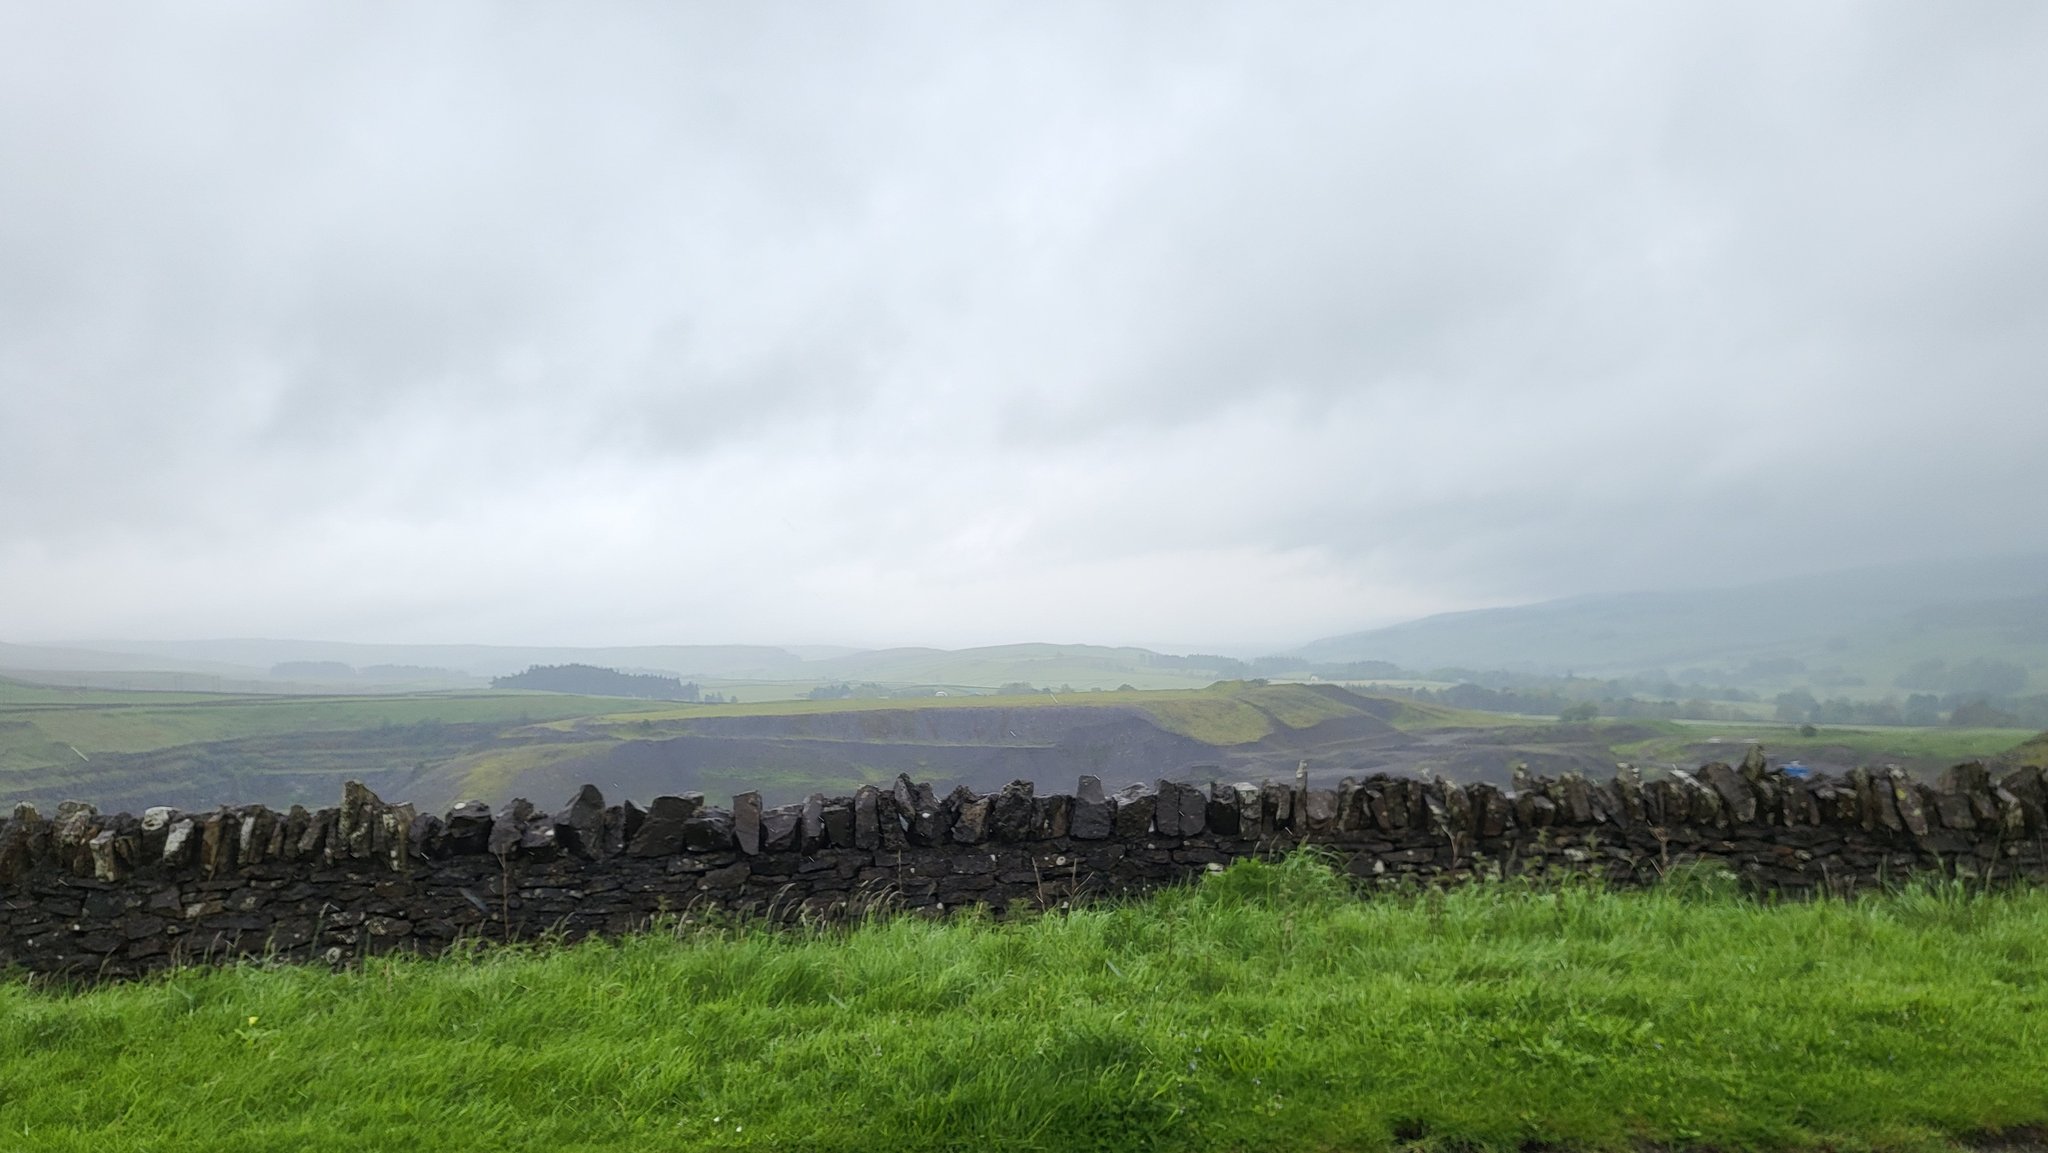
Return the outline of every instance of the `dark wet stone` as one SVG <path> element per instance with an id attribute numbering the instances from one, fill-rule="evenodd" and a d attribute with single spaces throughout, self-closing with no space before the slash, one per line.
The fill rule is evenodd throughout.
<path id="1" fill-rule="evenodd" d="M 521 857 L 538 861 L 552 860 L 560 853 L 561 847 L 558 836 L 558 829 L 552 817 L 542 814 L 536 814 L 528 820 L 519 833 L 517 852 Z"/>
<path id="2" fill-rule="evenodd" d="M 880 846 L 880 793 L 875 787 L 864 785 L 857 789 L 853 799 L 853 842 L 857 849 L 872 850 Z"/>
<path id="3" fill-rule="evenodd" d="M 1480 837 L 1492 839 L 1504 835 L 1513 815 L 1513 807 L 1499 788 L 1489 783 L 1481 782 L 1473 784 L 1468 791 L 1474 811 L 1474 825 L 1477 833 Z"/>
<path id="4" fill-rule="evenodd" d="M 842 799 L 826 803 L 822 811 L 822 820 L 825 842 L 834 848 L 855 848 L 855 824 L 853 807 L 851 801 Z"/>
<path id="5" fill-rule="evenodd" d="M 1074 800 L 1070 817 L 1069 832 L 1072 837 L 1083 840 L 1105 840 L 1115 832 L 1115 802 L 1104 796 L 1099 782 L 1092 778 L 1083 778 L 1084 785 L 1083 794 Z M 1086 795 L 1089 791 L 1086 787 L 1089 782 L 1093 783 L 1092 798 Z"/>
<path id="6" fill-rule="evenodd" d="M 1292 828 L 1294 792 L 1289 785 L 1279 782 L 1267 781 L 1262 788 L 1262 824 L 1265 829 L 1276 831 Z"/>
<path id="7" fill-rule="evenodd" d="M 993 798 L 987 797 L 960 800 L 951 833 L 956 842 L 964 844 L 978 844 L 985 840 L 989 829 Z"/>
<path id="8" fill-rule="evenodd" d="M 654 798 L 639 829 L 628 845 L 627 854 L 636 857 L 658 857 L 672 855 L 684 850 L 684 824 L 703 807 L 702 795 L 694 792 L 678 796 L 665 796 Z"/>
<path id="9" fill-rule="evenodd" d="M 805 851 L 813 851 L 827 843 L 824 825 L 824 797 L 822 793 L 813 793 L 803 802 L 801 810 L 801 845 Z"/>
<path id="10" fill-rule="evenodd" d="M 1062 794 L 1036 798 L 1035 805 L 1034 836 L 1044 839 L 1057 839 L 1067 837 L 1070 833 L 1073 798 Z"/>
<path id="11" fill-rule="evenodd" d="M 764 852 L 786 852 L 796 848 L 801 818 L 801 806 L 785 805 L 764 811 L 761 816 L 762 848 Z"/>
<path id="12" fill-rule="evenodd" d="M 414 818 L 409 840 L 414 855 L 422 859 L 429 859 L 445 855 L 445 834 L 441 818 L 430 814 L 418 814 Z M 287 837 L 287 842 L 294 850 L 287 855 L 295 856 L 296 836 Z"/>
<path id="13" fill-rule="evenodd" d="M 1029 781 L 1017 780 L 1009 783 L 991 798 L 991 809 L 989 819 L 989 832 L 997 841 L 1016 842 L 1031 839 L 1038 816 L 1033 784 Z"/>
<path id="14" fill-rule="evenodd" d="M 1569 824 L 1581 826 L 1594 823 L 1591 789 L 1583 775 L 1575 772 L 1567 772 L 1558 781 L 1553 799 L 1558 801 L 1561 814 Z"/>
<path id="15" fill-rule="evenodd" d="M 761 794 L 755 790 L 733 796 L 733 819 L 735 840 L 740 851 L 749 855 L 755 855 L 761 851 L 762 835 L 762 815 Z"/>
<path id="16" fill-rule="evenodd" d="M 593 784 L 583 784 L 574 797 L 553 818 L 556 840 L 562 849 L 586 859 L 597 859 L 605 854 L 604 832 L 605 806 L 602 794 Z"/>
<path id="17" fill-rule="evenodd" d="M 1474 811 L 1470 795 L 1463 786 L 1446 781 L 1443 785 L 1443 799 L 1447 815 L 1446 825 L 1452 833 L 1462 836 L 1468 836 L 1474 831 L 1475 823 Z"/>
<path id="18" fill-rule="evenodd" d="M 626 854 L 628 847 L 644 823 L 646 812 L 629 799 L 619 805 L 608 807 L 606 811 L 604 836 L 607 856 L 620 856 Z"/>
<path id="19" fill-rule="evenodd" d="M 459 803 L 448 813 L 444 823 L 445 846 L 450 854 L 464 855 L 486 852 L 494 821 L 490 806 L 484 802 L 473 800 Z"/>
<path id="20" fill-rule="evenodd" d="M 1118 837 L 1141 838 L 1149 834 L 1152 830 L 1157 798 L 1142 786 L 1135 784 L 1117 792 L 1114 818 L 1114 829 Z"/>
<path id="21" fill-rule="evenodd" d="M 903 806 L 907 796 L 908 804 L 903 810 L 909 815 L 908 838 L 912 845 L 930 846 L 943 843 L 951 826 L 952 814 L 940 803 L 929 783 L 910 782 L 906 776 L 899 776 L 897 791 L 897 803 Z"/>
<path id="22" fill-rule="evenodd" d="M 1755 822 L 1758 809 L 1758 797 L 1751 783 L 1744 773 L 1724 763 L 1715 762 L 1702 766 L 1701 773 L 1705 784 L 1714 790 L 1732 822 L 1741 826 Z"/>
<path id="23" fill-rule="evenodd" d="M 502 860 L 508 858 L 518 851 L 525 830 L 523 825 L 509 818 L 493 822 L 487 841 L 487 848 L 490 853 Z"/>
<path id="24" fill-rule="evenodd" d="M 1208 829 L 1220 835 L 1235 835 L 1239 830 L 1239 812 L 1235 794 L 1231 786 L 1220 783 L 1212 784 L 1205 814 L 1205 822 Z"/>
<path id="25" fill-rule="evenodd" d="M 684 848 L 693 853 L 728 851 L 734 847 L 733 821 L 730 813 L 718 808 L 704 808 L 682 822 L 682 836 Z"/>
<path id="26" fill-rule="evenodd" d="M 1406 801 L 1406 782 L 1398 779 L 1386 779 L 1377 789 L 1369 785 L 1365 790 L 1375 825 L 1381 832 L 1390 832 L 1407 827 L 1408 807 Z M 1524 796 L 1531 795 L 1518 793 L 1516 802 L 1518 814 L 1522 808 Z"/>
<path id="27" fill-rule="evenodd" d="M 1306 791 L 1304 799 L 1304 816 L 1308 831 L 1316 833 L 1325 833 L 1334 829 L 1338 811 L 1336 794 L 1334 790 L 1321 788 L 1312 788 Z"/>
<path id="28" fill-rule="evenodd" d="M 1238 836 L 1247 839 L 1254 839 L 1262 835 L 1263 829 L 1262 823 L 1263 795 L 1259 786 L 1246 782 L 1237 782 L 1230 787 L 1235 795 L 1239 809 Z"/>

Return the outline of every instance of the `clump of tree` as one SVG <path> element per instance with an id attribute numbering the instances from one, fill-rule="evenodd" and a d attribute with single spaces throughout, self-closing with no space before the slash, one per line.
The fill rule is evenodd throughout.
<path id="1" fill-rule="evenodd" d="M 1631 680 L 1600 680 L 1571 677 L 1541 677 L 1519 674 L 1479 674 L 1489 680 L 1514 686 L 1498 687 L 1466 680 L 1438 689 L 1416 686 L 1382 686 L 1372 691 L 1382 695 L 1406 697 L 1462 709 L 1532 716 L 1553 715 L 1568 723 L 1580 723 L 1602 716 L 1620 719 L 1691 719 L 1725 721 L 1749 719 L 1752 714 L 1740 703 L 1750 697 L 1739 690 L 1710 690 L 1703 686 L 1662 684 L 1672 695 L 1663 698 L 1636 696 Z M 1431 679 L 1448 679 L 1464 670 L 1432 672 Z M 1719 699 L 1710 699 L 1706 693 L 1713 692 Z M 1725 691 L 1736 695 L 1718 696 Z"/>
<path id="2" fill-rule="evenodd" d="M 996 695 L 1003 696 L 1026 695 L 1046 695 L 1071 694 L 1076 692 L 1070 684 L 1063 683 L 1056 688 L 1049 686 L 1037 687 L 1028 682 L 1016 681 L 1003 683 L 996 691 Z"/>
<path id="3" fill-rule="evenodd" d="M 645 699 L 697 702 L 703 698 L 699 686 L 676 677 L 622 672 L 616 669 L 574 663 L 562 665 L 535 665 L 520 673 L 493 678 L 491 687 Z"/>
<path id="4" fill-rule="evenodd" d="M 1989 658 L 1975 658 L 1952 667 L 1939 657 L 1920 660 L 1907 668 L 1895 681 L 1899 688 L 1946 693 L 1953 696 L 1996 698 L 2015 696 L 2025 688 L 2030 678 L 2028 669 L 2012 661 Z"/>
<path id="5" fill-rule="evenodd" d="M 805 694 L 808 700 L 885 699 L 901 695 L 901 691 L 873 682 L 843 682 L 835 684 L 825 684 L 814 687 Z"/>
<path id="6" fill-rule="evenodd" d="M 1842 698 L 1819 700 L 1807 689 L 1795 689 L 1774 698 L 1775 718 L 1787 722 L 1840 725 L 1897 725 L 1930 726 L 1944 723 L 1960 727 L 2032 727 L 2048 723 L 2048 695 L 2021 697 L 1987 697 L 1982 695 L 1913 693 L 1902 704 L 1896 700 L 1854 701 Z"/>

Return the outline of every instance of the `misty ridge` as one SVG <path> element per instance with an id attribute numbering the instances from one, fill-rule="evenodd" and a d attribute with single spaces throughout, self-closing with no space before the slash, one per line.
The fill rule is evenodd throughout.
<path id="1" fill-rule="evenodd" d="M 1963 704 L 2000 705 L 2015 724 L 2048 724 L 2037 699 L 2048 687 L 2048 557 L 2033 556 L 1978 563 L 1892 566 L 1694 591 L 1581 597 L 1527 606 L 1442 615 L 1375 630 L 1327 638 L 1266 655 L 1174 654 L 1133 647 L 1017 645 L 972 649 L 797 650 L 768 646 L 566 649 L 472 646 L 382 646 L 280 641 L 109 643 L 99 650 L 0 645 L 0 669 L 62 668 L 80 683 L 112 684 L 148 673 L 160 682 L 194 689 L 229 683 L 289 690 L 504 687 L 687 701 L 707 700 L 704 683 L 809 686 L 770 695 L 825 698 L 1049 688 L 1192 687 L 1225 680 L 1310 679 L 1436 694 L 1458 706 L 1540 714 L 1584 700 L 1605 701 L 1611 716 L 1678 716 L 1685 701 L 1705 720 L 1729 715 L 1701 703 L 1774 703 L 1787 720 L 1929 725 Z"/>

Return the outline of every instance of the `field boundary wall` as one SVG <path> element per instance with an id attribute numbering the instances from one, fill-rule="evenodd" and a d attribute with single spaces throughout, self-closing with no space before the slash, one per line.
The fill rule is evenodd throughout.
<path id="1" fill-rule="evenodd" d="M 1752 754 L 1740 765 L 1716 763 L 1647 780 L 1625 767 L 1611 779 L 1517 777 L 1511 787 L 1380 776 L 1320 789 L 1289 782 L 1193 784 L 1171 780 L 1110 794 L 1088 776 L 1074 794 L 1040 795 L 1024 781 L 985 796 L 960 787 L 944 797 L 914 780 L 767 809 L 753 792 L 716 807 L 694 793 L 611 805 L 590 785 L 553 813 L 518 800 L 498 812 L 472 801 L 440 815 L 385 801 L 352 782 L 337 807 L 105 814 L 72 802 L 46 816 L 25 805 L 0 822 L 0 969 L 89 980 L 136 976 L 174 964 L 259 959 L 347 964 L 395 950 L 433 955 L 460 943 L 626 935 L 664 916 L 726 915 L 835 922 L 886 910 L 934 914 L 980 905 L 1000 915 L 1155 889 L 1243 859 L 1317 845 L 1370 886 L 1432 886 L 1496 877 L 1583 875 L 1617 886 L 1644 886 L 1691 862 L 1719 863 L 1757 892 L 1850 893 L 1930 873 L 1993 881 L 2048 878 L 2048 785 L 2037 767 L 1996 777 L 1980 763 L 1956 766 L 1930 786 L 1893 769 L 1796 779 Z"/>

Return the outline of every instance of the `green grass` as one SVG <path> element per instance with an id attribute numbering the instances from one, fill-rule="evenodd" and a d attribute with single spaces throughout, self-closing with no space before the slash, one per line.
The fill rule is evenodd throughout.
<path id="1" fill-rule="evenodd" d="M 422 724 L 502 723 L 510 725 L 598 714 L 624 714 L 660 703 L 542 693 L 489 691 L 330 696 L 160 693 L 144 691 L 80 690 L 0 681 L 0 768 L 25 768 L 105 752 L 143 752 L 205 742 L 309 732 L 336 732 Z"/>
<path id="2" fill-rule="evenodd" d="M 1358 708 L 1330 699 L 1307 685 L 1225 682 L 1199 689 L 1163 689 L 1065 693 L 831 700 L 785 700 L 713 705 L 667 705 L 615 717 L 568 718 L 553 725 L 564 730 L 602 731 L 624 738 L 651 735 L 671 735 L 695 719 L 737 716 L 797 716 L 852 712 L 892 712 L 955 709 L 1021 709 L 1075 707 L 1136 709 L 1152 717 L 1164 729 L 1213 744 L 1226 745 L 1254 742 L 1282 728 L 1300 728 L 1359 712 Z M 1417 720 L 1438 714 L 1448 717 L 1456 711 L 1425 705 L 1403 705 Z"/>
<path id="3" fill-rule="evenodd" d="M 1718 744 L 1727 748 L 1726 760 L 1738 759 L 1750 743 L 1761 743 L 1775 755 L 1793 757 L 1846 749 L 1865 762 L 1889 761 L 1949 764 L 2004 755 L 2035 734 L 2026 729 L 1818 725 L 1815 737 L 1800 736 L 1798 725 L 1778 722 L 1623 721 L 1616 724 L 1655 728 L 1660 736 L 1613 746 L 1618 757 L 1643 762 L 1690 762 L 1701 754 L 1714 755 L 1707 745 Z"/>
<path id="4" fill-rule="evenodd" d="M 1045 1150 L 1511 1150 L 1536 1142 L 1581 1149 L 1935 1149 L 1974 1135 L 2048 1120 L 2048 894 L 1933 890 L 1850 903 L 1764 905 L 1709 888 L 1630 894 L 1492 886 L 1358 902 L 1328 870 L 1304 856 L 1281 866 L 1251 864 L 1142 903 L 1006 924 L 904 918 L 818 935 L 695 928 L 623 942 L 431 962 L 378 960 L 349 975 L 306 969 L 198 971 L 67 996 L 0 984 L 0 1147 L 12 1150 L 534 1149 Z"/>

